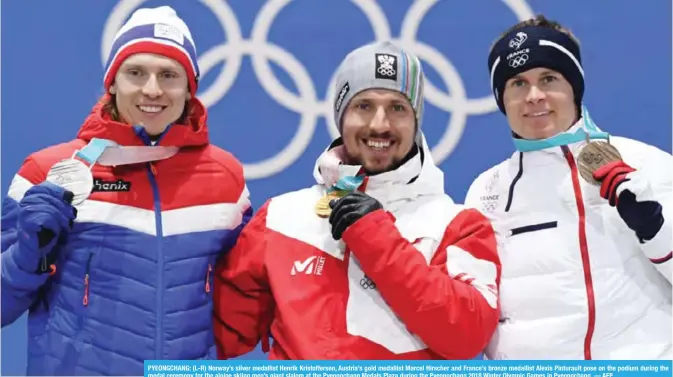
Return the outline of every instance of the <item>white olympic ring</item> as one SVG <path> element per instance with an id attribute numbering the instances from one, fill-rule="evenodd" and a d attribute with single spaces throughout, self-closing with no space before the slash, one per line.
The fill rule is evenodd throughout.
<path id="1" fill-rule="evenodd" d="M 392 77 L 397 72 L 391 67 L 387 68 L 381 67 L 380 66 L 377 70 L 381 75 L 388 76 Z"/>
<path id="2" fill-rule="evenodd" d="M 510 67 L 515 68 L 517 68 L 523 65 L 528 61 L 529 57 L 527 54 L 522 54 L 510 60 L 509 63 Z"/>
<path id="3" fill-rule="evenodd" d="M 250 39 L 244 39 L 235 13 L 225 0 L 199 0 L 211 10 L 221 25 L 227 41 L 199 55 L 198 61 L 202 77 L 220 62 L 224 63 L 222 69 L 209 87 L 200 89 L 198 96 L 207 108 L 211 107 L 225 97 L 237 77 L 245 55 L 251 56 L 254 72 L 264 90 L 281 105 L 301 115 L 299 127 L 288 145 L 275 155 L 258 162 L 243 164 L 247 180 L 269 177 L 284 170 L 301 157 L 311 140 L 320 117 L 325 117 L 330 135 L 335 138 L 339 136 L 333 117 L 332 100 L 335 89 L 336 71 L 332 74 L 324 100 L 318 98 L 313 81 L 305 66 L 292 54 L 268 40 L 269 31 L 277 15 L 292 0 L 269 0 L 263 5 L 254 22 Z M 462 79 L 450 61 L 435 48 L 415 39 L 424 16 L 439 0 L 418 0 L 412 3 L 403 20 L 399 39 L 393 39 L 387 17 L 377 2 L 370 0 L 351 0 L 366 16 L 373 29 L 375 40 L 391 40 L 434 68 L 448 89 L 448 92 L 443 92 L 426 79 L 425 92 L 426 101 L 440 109 L 452 113 L 447 127 L 436 146 L 431 149 L 433 158 L 439 164 L 450 155 L 462 135 L 468 115 L 480 115 L 498 110 L 497 105 L 490 94 L 481 98 L 473 99 L 468 98 Z M 146 0 L 120 0 L 111 12 L 104 26 L 101 47 L 101 58 L 104 66 L 111 48 L 114 36 L 135 9 L 139 8 Z M 512 10 L 519 21 L 535 16 L 525 0 L 500 0 Z M 270 60 L 275 62 L 293 77 L 299 95 L 295 94 L 283 86 L 271 69 Z"/>

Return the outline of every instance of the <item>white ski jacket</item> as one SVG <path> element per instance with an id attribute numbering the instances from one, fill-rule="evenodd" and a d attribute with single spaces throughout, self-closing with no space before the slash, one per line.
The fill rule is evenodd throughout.
<path id="1" fill-rule="evenodd" d="M 616 209 L 600 196 L 598 187 L 585 182 L 578 173 L 576 159 L 585 141 L 531 152 L 516 152 L 507 160 L 481 174 L 472 184 L 467 195 L 466 204 L 483 212 L 492 222 L 497 237 L 502 268 L 500 292 L 501 318 L 497 331 L 486 351 L 487 358 L 493 359 L 672 359 L 672 342 L 671 289 L 673 237 L 673 156 L 654 147 L 631 139 L 613 137 L 609 140 L 617 147 L 626 163 L 636 169 L 618 189 L 630 188 L 640 200 L 657 200 L 663 207 L 664 224 L 654 239 L 641 244 L 633 231 L 627 227 Z"/>

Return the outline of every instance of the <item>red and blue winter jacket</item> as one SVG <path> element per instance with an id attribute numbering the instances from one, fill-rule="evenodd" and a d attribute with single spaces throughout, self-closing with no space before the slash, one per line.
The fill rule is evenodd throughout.
<path id="1" fill-rule="evenodd" d="M 38 151 L 27 158 L 13 180 L 3 204 L 2 223 L 2 295 L 1 310 L 2 326 L 7 326 L 28 310 L 28 351 L 27 374 L 32 375 L 140 375 L 144 373 L 143 361 L 150 359 L 202 359 L 217 358 L 212 329 L 212 303 L 213 267 L 219 257 L 233 246 L 241 229 L 253 214 L 241 164 L 230 154 L 209 143 L 206 110 L 198 100 L 192 99 L 190 115 L 184 124 L 174 124 L 164 132 L 156 145 L 181 147 L 177 155 L 161 161 L 113 167 L 93 165 L 94 190 L 87 200 L 76 206 L 77 216 L 73 227 L 56 245 L 51 275 L 21 268 L 17 260 L 18 253 L 27 251 L 18 247 L 17 220 L 20 202 L 27 190 L 44 181 L 51 166 L 82 148 L 93 138 L 107 139 L 125 146 L 151 145 L 144 129 L 113 121 L 104 111 L 101 101 L 88 116 L 74 140 Z"/>

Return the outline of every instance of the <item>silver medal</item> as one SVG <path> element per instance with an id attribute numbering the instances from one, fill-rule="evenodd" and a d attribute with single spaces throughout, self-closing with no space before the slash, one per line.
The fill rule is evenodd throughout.
<path id="1" fill-rule="evenodd" d="M 81 161 L 74 159 L 67 159 L 59 162 L 54 165 L 47 174 L 46 181 L 50 182 L 72 192 L 74 196 L 71 204 L 75 205 L 79 204 L 88 198 L 93 189 L 93 177 L 89 168 Z"/>

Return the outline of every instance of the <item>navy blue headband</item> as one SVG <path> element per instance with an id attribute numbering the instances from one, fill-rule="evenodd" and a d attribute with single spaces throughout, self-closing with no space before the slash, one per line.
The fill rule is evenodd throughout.
<path id="1" fill-rule="evenodd" d="M 531 69 L 543 67 L 559 72 L 569 82 L 573 89 L 575 102 L 580 109 L 584 92 L 584 77 L 579 46 L 566 34 L 548 27 L 536 26 L 528 26 L 514 30 L 499 40 L 492 49 L 488 59 L 491 87 L 500 110 L 504 113 L 503 94 L 506 82 L 516 75 Z"/>

